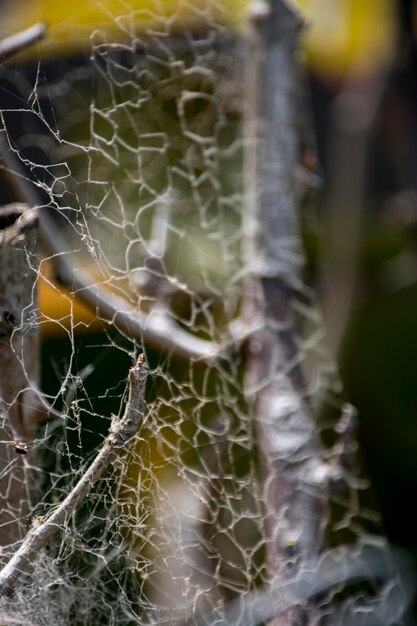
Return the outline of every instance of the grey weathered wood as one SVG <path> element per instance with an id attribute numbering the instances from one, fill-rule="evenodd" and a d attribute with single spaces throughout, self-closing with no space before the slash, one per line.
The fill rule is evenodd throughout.
<path id="1" fill-rule="evenodd" d="M 274 588 L 284 586 L 289 577 L 297 574 L 317 553 L 320 547 L 323 512 L 319 495 L 322 473 L 316 429 L 309 405 L 302 373 L 294 323 L 292 305 L 303 259 L 298 229 L 294 179 L 299 150 L 296 124 L 297 96 L 299 92 L 298 41 L 301 19 L 290 3 L 278 0 L 253 3 L 248 55 L 249 83 L 246 119 L 246 259 L 249 273 L 244 311 L 249 330 L 247 362 L 247 392 L 252 405 L 263 459 L 265 479 L 264 498 L 266 513 L 267 564 L 270 583 Z M 307 610 L 297 608 L 274 619 L 274 626 L 310 623 Z"/>
<path id="2" fill-rule="evenodd" d="M 4 39 L 0 40 L 0 59 L 3 63 L 7 59 L 14 56 L 19 53 L 24 51 L 31 47 L 36 43 L 40 41 L 44 38 L 47 28 L 45 23 L 37 23 L 18 33 L 16 33 Z"/>
<path id="3" fill-rule="evenodd" d="M 36 210 L 30 210 L 24 205 L 15 204 L 0 209 L 0 547 L 20 539 L 25 530 L 27 511 L 27 489 L 24 472 L 24 457 L 17 454 L 12 445 L 14 441 L 30 441 L 35 432 L 39 410 L 39 400 L 37 392 L 40 374 L 37 290 L 38 266 L 36 246 L 38 218 Z"/>

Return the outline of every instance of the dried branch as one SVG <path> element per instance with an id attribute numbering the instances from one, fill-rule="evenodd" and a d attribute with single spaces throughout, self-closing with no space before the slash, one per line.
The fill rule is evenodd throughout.
<path id="1" fill-rule="evenodd" d="M 32 401 L 28 396 L 35 394 L 34 389 L 38 388 L 40 376 L 39 365 L 40 351 L 39 330 L 36 326 L 38 315 L 37 292 L 37 279 L 38 273 L 36 249 L 37 241 L 38 219 L 37 210 L 29 211 L 27 206 L 15 204 L 0 209 L 0 368 L 2 373 L 0 381 L 0 402 L 3 410 L 7 417 L 7 425 L 10 439 L 30 438 L 34 434 L 30 416 Z"/>
<path id="2" fill-rule="evenodd" d="M 0 208 L 0 439 L 2 443 L 0 449 L 0 546 L 9 545 L 24 536 L 26 530 L 24 522 L 28 508 L 27 488 L 24 466 L 12 447 L 13 440 L 30 440 L 33 436 L 40 419 L 44 419 L 45 409 L 40 410 L 41 401 L 38 389 L 40 374 L 40 353 L 39 332 L 34 325 L 38 316 L 37 301 L 36 242 L 38 219 L 36 210 L 28 212 L 26 206 L 16 205 Z"/>
<path id="3" fill-rule="evenodd" d="M 316 429 L 306 397 L 306 390 L 300 365 L 293 315 L 292 303 L 303 259 L 298 230 L 294 183 L 294 175 L 299 149 L 295 115 L 299 73 L 296 57 L 301 19 L 290 4 L 281 0 L 254 3 L 251 13 L 252 30 L 248 55 L 250 61 L 247 115 L 246 188 L 247 196 L 246 233 L 246 252 L 250 273 L 246 291 L 245 314 L 248 325 L 254 329 L 248 340 L 247 371 L 248 394 L 253 406 L 265 471 L 265 501 L 267 520 L 267 564 L 271 586 L 282 585 L 286 576 L 297 574 L 316 554 L 320 546 L 323 512 L 317 488 L 322 477 Z M 274 626 L 309 622 L 306 611 L 297 611 L 275 618 Z"/>
<path id="4" fill-rule="evenodd" d="M 39 524 L 31 529 L 18 550 L 0 572 L 0 595 L 5 595 L 10 591 L 18 578 L 25 572 L 37 553 L 44 548 L 52 536 L 63 526 L 65 522 L 82 503 L 88 495 L 92 488 L 112 462 L 123 454 L 128 443 L 137 432 L 143 420 L 146 407 L 144 394 L 148 368 L 141 354 L 129 373 L 129 395 L 124 414 L 121 418 L 113 418 L 110 434 L 106 438 L 100 451 L 95 459 L 83 476 L 64 500 L 53 512 L 45 517 Z"/>
<path id="5" fill-rule="evenodd" d="M 17 54 L 31 47 L 36 43 L 43 39 L 45 35 L 47 27 L 45 23 L 37 23 L 32 26 L 18 33 L 12 35 L 0 41 L 0 62 Z"/>
<path id="6" fill-rule="evenodd" d="M 59 280 L 102 318 L 112 323 L 118 329 L 137 341 L 148 343 L 158 349 L 166 351 L 174 356 L 187 359 L 211 360 L 219 350 L 218 346 L 211 342 L 202 339 L 182 329 L 161 309 L 155 314 L 146 315 L 140 312 L 126 300 L 112 294 L 104 288 L 94 283 L 93 278 L 86 272 L 78 268 L 71 252 L 67 250 L 65 240 L 45 209 L 40 211 L 40 224 L 42 240 L 47 250 L 53 257 Z M 25 171 L 5 136 L 5 131 L 0 130 L 0 159 L 3 163 L 3 171 L 17 199 L 33 207 L 42 206 L 41 199 L 29 180 Z M 46 24 L 37 24 L 0 42 L 0 59 L 8 57 L 32 45 L 44 36 L 46 29 Z"/>
<path id="7" fill-rule="evenodd" d="M 75 259 L 59 229 L 49 215 L 47 208 L 43 207 L 38 193 L 29 179 L 14 151 L 9 144 L 4 130 L 0 132 L 0 158 L 3 164 L 3 170 L 16 197 L 32 206 L 39 206 L 40 232 L 43 244 L 54 262 L 59 281 L 93 310 L 97 316 L 110 322 L 118 329 L 139 342 L 148 343 L 155 348 L 169 353 L 177 358 L 196 359 L 209 362 L 219 353 L 219 347 L 215 343 L 202 339 L 183 329 L 161 310 L 156 313 L 145 314 L 139 311 L 125 299 L 114 295 L 107 289 L 96 283 L 89 273 L 78 267 Z"/>

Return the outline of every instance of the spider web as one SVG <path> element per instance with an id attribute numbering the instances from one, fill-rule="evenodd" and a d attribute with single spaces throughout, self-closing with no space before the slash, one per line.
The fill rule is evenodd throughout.
<path id="1" fill-rule="evenodd" d="M 65 291 L 61 313 L 50 313 L 46 294 L 63 292 L 53 275 L 57 253 L 32 259 L 43 307 L 38 323 L 42 338 L 43 391 L 60 416 L 40 428 L 27 456 L 13 459 L 2 472 L 11 477 L 23 463 L 30 485 L 29 514 L 16 515 L 15 526 L 39 525 L 82 476 L 107 434 L 112 415 L 124 413 L 127 373 L 136 356 L 144 349 L 151 373 L 147 386 L 147 415 L 136 437 L 39 555 L 15 587 L 13 601 L 3 601 L 4 624 L 123 624 L 162 625 L 209 624 L 256 624 L 268 619 L 272 596 L 262 595 L 270 577 L 267 571 L 264 492 L 258 437 L 245 392 L 243 352 L 234 340 L 247 272 L 243 249 L 244 167 L 245 47 L 243 37 L 232 34 L 208 12 L 202 29 L 177 35 L 168 18 L 141 36 L 133 13 L 113 19 L 118 37 L 98 30 L 91 35 L 91 57 L 10 65 L 1 69 L 4 131 L 9 148 L 20 161 L 28 181 L 34 181 L 39 205 L 66 239 L 63 252 L 102 289 L 145 316 L 145 328 L 159 324 L 186 342 L 191 334 L 202 354 L 181 355 L 178 351 L 132 335 L 96 310 L 87 315 Z M 355 545 L 355 550 L 337 553 L 346 573 L 339 575 L 331 551 L 315 571 L 315 584 L 301 571 L 296 592 L 303 600 L 316 596 L 313 624 L 393 624 L 408 599 L 389 569 L 390 558 L 383 539 L 370 534 L 379 520 L 361 505 L 359 493 L 365 486 L 357 477 L 355 455 L 337 431 L 353 421 L 353 409 L 340 401 L 338 380 L 323 345 L 323 328 L 309 287 L 299 286 L 295 307 L 298 316 L 299 358 L 308 372 L 309 392 L 322 418 L 318 426 L 323 442 L 323 461 L 339 469 L 320 496 L 328 505 L 328 515 L 321 523 L 330 546 Z M 201 346 L 222 347 L 216 359 L 207 358 Z M 14 542 L 3 549 L 4 559 L 16 549 Z M 365 579 L 347 590 L 345 580 Z M 356 575 L 353 563 L 364 564 Z"/>

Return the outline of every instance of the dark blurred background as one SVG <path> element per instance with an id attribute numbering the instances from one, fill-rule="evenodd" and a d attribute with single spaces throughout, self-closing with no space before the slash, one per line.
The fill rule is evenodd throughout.
<path id="1" fill-rule="evenodd" d="M 332 73 L 319 66 L 310 67 L 309 71 L 319 161 L 325 183 L 320 215 L 323 219 L 314 236 L 307 224 L 306 237 L 316 283 L 321 291 L 330 335 L 338 352 L 346 399 L 357 407 L 359 414 L 360 442 L 386 532 L 393 543 L 417 550 L 417 511 L 414 507 L 414 499 L 417 495 L 417 61 L 417 4 L 412 0 L 397 0 L 389 9 L 393 11 L 384 37 L 391 27 L 392 48 L 379 63 Z M 381 14 L 382 4 L 374 10 Z M 369 29 L 377 26 L 371 19 Z M 372 38 L 368 33 L 369 46 Z"/>

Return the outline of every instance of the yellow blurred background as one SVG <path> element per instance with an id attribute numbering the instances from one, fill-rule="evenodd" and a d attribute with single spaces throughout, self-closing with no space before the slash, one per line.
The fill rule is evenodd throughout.
<path id="1" fill-rule="evenodd" d="M 86 54 L 93 43 L 100 41 L 130 42 L 135 38 L 145 38 L 155 32 L 168 36 L 180 35 L 184 30 L 199 33 L 211 28 L 240 33 L 244 31 L 249 0 L 160 0 L 87 0 L 76 2 L 49 0 L 22 0 L 3 4 L 0 9 L 0 37 L 8 36 L 39 22 L 46 22 L 48 26 L 47 37 L 24 54 L 33 58 L 58 59 L 62 57 Z M 392 55 L 396 32 L 395 6 L 392 0 L 295 0 L 305 17 L 306 26 L 303 37 L 305 54 L 310 71 L 321 77 L 324 81 L 340 83 L 346 76 L 364 81 Z M 72 322 L 74 327 L 97 326 L 95 315 L 82 304 L 73 300 L 70 293 L 57 285 L 52 276 L 50 266 L 45 265 L 45 273 L 40 282 L 40 301 L 43 318 L 42 330 L 53 335 Z"/>
<path id="2" fill-rule="evenodd" d="M 104 38 L 129 39 L 136 36 L 145 37 L 150 30 L 172 35 L 180 34 L 184 30 L 202 31 L 206 28 L 215 26 L 240 31 L 244 30 L 249 0 L 225 0 L 221 2 L 212 0 L 128 0 L 86 0 L 80 3 L 75 2 L 48 0 L 22 0 L 8 4 L 2 9 L 0 35 L 6 36 L 23 29 L 39 21 L 49 24 L 48 37 L 41 45 L 42 54 L 55 55 L 72 54 L 81 48 L 88 47 L 95 33 Z M 395 33 L 394 4 L 392 0 L 301 0 L 294 0 L 305 16 L 307 26 L 304 38 L 308 62 L 319 72 L 337 76 L 349 69 L 361 73 L 370 71 L 376 65 L 384 61 L 390 53 Z"/>

